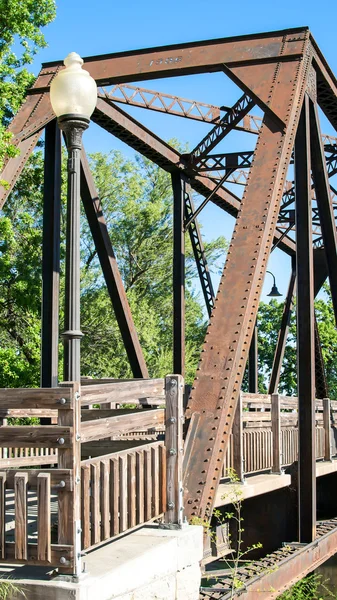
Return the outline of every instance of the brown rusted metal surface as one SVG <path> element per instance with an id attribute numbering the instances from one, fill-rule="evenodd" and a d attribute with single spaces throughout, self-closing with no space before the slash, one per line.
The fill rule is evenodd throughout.
<path id="1" fill-rule="evenodd" d="M 286 123 L 286 132 L 277 130 L 269 118 L 265 117 L 258 140 L 250 173 L 250 179 L 241 205 L 207 333 L 187 410 L 187 417 L 191 419 L 190 430 L 194 438 L 189 442 L 190 451 L 187 457 L 184 485 L 185 491 L 185 510 L 188 517 L 196 516 L 208 518 L 211 513 L 232 423 L 257 313 L 259 299 L 276 223 L 287 168 L 290 160 L 310 59 L 308 52 L 308 38 L 301 41 L 302 60 L 276 64 L 272 83 L 268 85 L 271 108 L 277 107 L 277 112 Z M 260 66 L 259 79 L 264 82 L 264 68 Z M 283 49 L 287 53 L 287 43 Z"/>
<path id="2" fill-rule="evenodd" d="M 94 79 L 102 85 L 108 85 L 155 79 L 163 77 L 172 77 L 176 75 L 187 75 L 197 73 L 221 71 L 225 62 L 229 67 L 238 63 L 253 64 L 257 62 L 264 63 L 268 61 L 288 60 L 301 55 L 303 40 L 308 31 L 306 27 L 301 27 L 287 30 L 219 39 L 157 47 L 85 58 L 86 68 Z M 45 68 L 51 69 L 62 65 L 61 61 L 44 63 Z M 283 45 L 284 35 L 289 35 L 291 42 L 284 51 Z"/>

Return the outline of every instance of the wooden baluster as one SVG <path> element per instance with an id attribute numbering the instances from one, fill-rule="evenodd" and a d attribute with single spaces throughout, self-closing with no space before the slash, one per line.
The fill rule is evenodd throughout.
<path id="1" fill-rule="evenodd" d="M 136 523 L 140 524 L 144 522 L 144 456 L 143 451 L 137 451 L 136 454 Z"/>
<path id="2" fill-rule="evenodd" d="M 51 510 L 50 487 L 50 474 L 46 473 L 39 473 L 37 477 L 37 496 L 38 518 L 38 531 L 37 554 L 38 561 L 39 560 L 51 562 Z"/>
<path id="3" fill-rule="evenodd" d="M 128 492 L 127 496 L 128 500 L 128 527 L 131 528 L 136 525 L 136 458 L 134 453 L 130 453 L 127 457 L 127 468 Z"/>
<path id="4" fill-rule="evenodd" d="M 15 559 L 27 560 L 28 556 L 27 522 L 27 497 L 28 475 L 29 474 L 22 472 L 15 474 L 14 479 L 15 505 Z"/>
<path id="5" fill-rule="evenodd" d="M 91 544 L 94 545 L 101 541 L 100 532 L 100 477 L 99 464 L 90 464 L 91 486 L 91 495 L 90 499 L 91 513 Z"/>
<path id="6" fill-rule="evenodd" d="M 184 381 L 182 375 L 170 375 L 165 378 L 166 402 L 166 420 L 165 440 L 167 468 L 167 504 L 163 526 L 174 527 L 181 527 L 183 522 L 182 485 L 183 445 L 183 399 Z"/>
<path id="7" fill-rule="evenodd" d="M 111 516 L 110 527 L 110 535 L 112 536 L 116 535 L 120 532 L 119 519 L 119 467 L 118 458 L 114 458 L 110 460 L 110 512 Z"/>
<path id="8" fill-rule="evenodd" d="M 159 461 L 158 446 L 151 448 L 151 466 L 153 475 L 152 480 L 152 505 L 153 517 L 158 517 L 160 512 L 159 507 Z"/>
<path id="9" fill-rule="evenodd" d="M 119 502 L 120 524 L 120 532 L 126 531 L 128 527 L 127 515 L 128 509 L 128 497 L 127 474 L 127 456 L 119 456 Z"/>
<path id="10" fill-rule="evenodd" d="M 105 460 L 101 462 L 101 501 L 101 539 L 102 541 L 110 537 L 109 507 L 109 492 L 110 466 L 109 462 Z"/>
<path id="11" fill-rule="evenodd" d="M 6 472 L 0 472 L 0 559 L 6 559 L 5 537 L 6 531 L 5 529 L 6 523 Z"/>
<path id="12" fill-rule="evenodd" d="M 272 434 L 273 452 L 272 473 L 278 474 L 282 474 L 281 461 L 281 426 L 280 403 L 280 398 L 279 394 L 271 394 L 271 418 Z"/>
<path id="13" fill-rule="evenodd" d="M 144 451 L 144 514 L 145 522 L 151 519 L 152 507 L 152 496 L 151 473 L 151 455 L 148 449 Z"/>
<path id="14" fill-rule="evenodd" d="M 324 460 L 331 461 L 331 415 L 330 417 L 331 411 L 331 404 L 329 398 L 323 398 L 323 416 L 324 438 Z"/>
<path id="15" fill-rule="evenodd" d="M 82 547 L 84 550 L 89 547 L 90 547 L 91 543 L 90 524 L 91 524 L 90 513 L 90 466 L 86 465 L 81 468 L 81 496 L 82 500 L 81 505 L 81 517 L 82 539 Z"/>
<path id="16" fill-rule="evenodd" d="M 233 469 L 238 479 L 242 482 L 244 481 L 244 474 L 243 451 L 243 432 L 242 409 L 242 392 L 240 392 L 238 401 L 237 406 L 234 417 L 232 430 L 233 438 Z"/>

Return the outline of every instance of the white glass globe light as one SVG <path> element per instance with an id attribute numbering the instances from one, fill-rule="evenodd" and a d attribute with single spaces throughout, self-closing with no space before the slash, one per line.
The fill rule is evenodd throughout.
<path id="1" fill-rule="evenodd" d="M 50 85 L 50 99 L 54 113 L 58 117 L 66 115 L 80 115 L 89 119 L 95 108 L 97 99 L 97 86 L 95 81 L 86 70 L 82 69 L 83 60 L 77 53 L 72 52 L 63 60 L 66 68 L 59 72 Z"/>

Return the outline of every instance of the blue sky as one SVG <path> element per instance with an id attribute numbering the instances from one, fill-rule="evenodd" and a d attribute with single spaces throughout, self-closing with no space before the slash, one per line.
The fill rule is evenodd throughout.
<path id="1" fill-rule="evenodd" d="M 38 54 L 33 66 L 37 75 L 41 63 L 64 58 L 71 51 L 77 51 L 82 57 L 140 48 L 282 29 L 308 25 L 333 71 L 337 74 L 336 28 L 337 6 L 336 0 L 328 0 L 324 3 L 296 0 L 285 0 L 276 3 L 264 0 L 233 2 L 214 2 L 202 0 L 172 0 L 165 2 L 151 0 L 115 2 L 111 0 L 99 0 L 92 2 L 85 0 L 59 0 L 56 20 L 43 31 L 49 46 Z M 144 87 L 216 104 L 232 105 L 240 95 L 240 91 L 222 74 L 211 74 L 140 83 Z M 165 139 L 176 137 L 192 149 L 210 128 L 204 124 L 134 108 L 130 113 Z M 221 234 L 230 239 L 234 221 L 212 204 L 199 216 L 206 240 Z M 95 126 L 91 126 L 84 139 L 87 152 L 106 151 L 117 147 L 130 156 L 134 153 L 120 142 Z M 289 259 L 277 249 L 271 256 L 268 267 L 276 276 L 280 292 L 286 293 L 289 271 Z M 244 134 L 231 136 L 224 147 L 225 151 L 250 149 L 256 137 Z M 271 288 L 271 277 L 267 274 L 262 300 Z M 326 133 L 334 133 L 325 123 L 321 126 Z M 219 277 L 215 275 L 215 287 Z"/>

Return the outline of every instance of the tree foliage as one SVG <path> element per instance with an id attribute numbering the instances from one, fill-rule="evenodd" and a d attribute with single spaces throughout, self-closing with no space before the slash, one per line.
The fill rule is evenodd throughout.
<path id="1" fill-rule="evenodd" d="M 172 371 L 172 197 L 170 176 L 144 159 L 126 160 L 120 152 L 108 154 L 94 154 L 90 161 L 115 253 L 145 357 L 151 376 L 162 376 Z M 43 158 L 41 150 L 33 154 L 5 206 L 0 222 L 0 387 L 39 385 L 40 357 L 41 263 L 43 179 Z M 97 377 L 107 376 L 127 377 L 132 375 L 86 219 L 83 212 L 81 222 L 81 325 L 84 336 L 81 344 L 82 374 Z M 205 313 L 202 306 L 202 301 L 194 291 L 193 282 L 196 272 L 191 249 L 187 243 L 186 336 L 187 381 L 193 378 L 205 329 Z M 66 182 L 63 175 L 62 199 L 61 276 L 60 328 L 63 322 Z M 226 249 L 226 241 L 221 237 L 204 245 L 211 267 L 218 269 L 217 262 Z M 60 359 L 63 350 L 60 344 Z"/>
<path id="2" fill-rule="evenodd" d="M 32 84 L 35 77 L 27 68 L 38 50 L 47 45 L 41 29 L 55 18 L 56 10 L 55 0 L 0 0 L 0 130 L 0 171 L 5 157 L 15 155 L 16 149 L 11 143 L 11 136 L 5 130 L 12 117 L 22 104 L 26 91 Z"/>
<path id="3" fill-rule="evenodd" d="M 259 372 L 259 385 L 260 391 L 265 393 L 268 387 L 278 335 L 284 305 L 273 299 L 268 303 L 260 303 L 258 318 Z M 325 283 L 324 288 L 325 294 L 315 301 L 315 311 L 321 343 L 330 398 L 337 399 L 337 332 L 329 285 Z M 294 309 L 291 319 L 280 380 L 279 391 L 284 394 L 291 395 L 297 395 L 296 339 L 296 318 Z"/>

